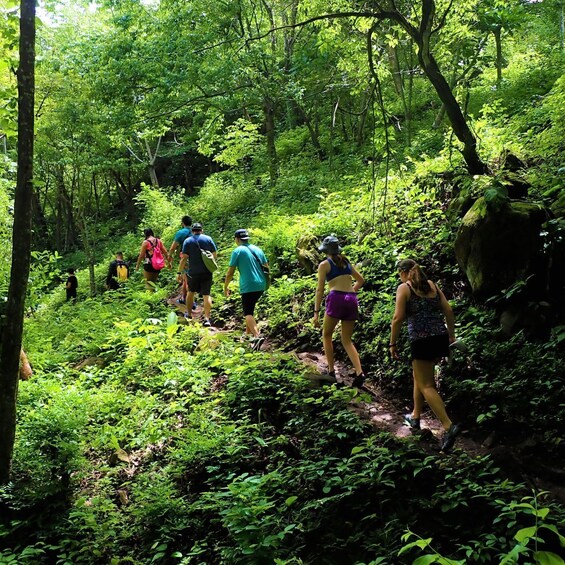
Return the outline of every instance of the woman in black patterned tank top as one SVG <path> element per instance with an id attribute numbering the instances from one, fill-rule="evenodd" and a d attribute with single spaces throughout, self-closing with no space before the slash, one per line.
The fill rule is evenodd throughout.
<path id="1" fill-rule="evenodd" d="M 397 263 L 398 275 L 402 281 L 397 290 L 395 311 L 391 328 L 390 348 L 391 356 L 395 359 L 399 358 L 397 351 L 397 341 L 403 321 L 407 319 L 412 358 L 414 410 L 405 416 L 405 422 L 414 430 L 420 429 L 420 419 L 424 399 L 445 428 L 445 434 L 442 441 L 442 451 L 449 451 L 461 430 L 461 426 L 452 422 L 447 413 L 443 402 L 435 386 L 435 366 L 442 357 L 446 357 L 449 352 L 449 345 L 455 341 L 454 320 L 453 312 L 443 293 L 432 281 L 428 280 L 419 265 L 410 258 Z"/>

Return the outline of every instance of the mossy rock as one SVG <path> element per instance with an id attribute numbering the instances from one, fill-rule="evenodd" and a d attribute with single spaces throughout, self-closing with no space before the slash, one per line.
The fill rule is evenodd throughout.
<path id="1" fill-rule="evenodd" d="M 299 238 L 296 244 L 296 253 L 297 259 L 301 266 L 303 267 L 307 274 L 311 274 L 315 272 L 321 257 L 318 251 L 318 247 L 320 244 L 319 238 L 311 234 L 302 234 Z"/>
<path id="2" fill-rule="evenodd" d="M 532 273 L 538 260 L 541 247 L 540 229 L 547 216 L 546 210 L 540 205 L 527 202 L 511 202 L 496 212 L 488 211 L 483 197 L 479 198 L 463 218 L 456 237 L 455 250 L 457 261 L 465 273 L 477 298 L 484 299 L 491 297 Z"/>
<path id="3" fill-rule="evenodd" d="M 556 218 L 565 218 L 565 190 L 561 190 L 558 198 L 554 201 L 550 207 L 551 211 Z"/>

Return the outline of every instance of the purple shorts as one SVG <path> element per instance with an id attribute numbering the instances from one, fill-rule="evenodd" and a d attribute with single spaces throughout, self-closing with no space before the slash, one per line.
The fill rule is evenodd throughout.
<path id="1" fill-rule="evenodd" d="M 326 299 L 325 308 L 326 315 L 344 321 L 354 321 L 359 318 L 358 301 L 357 293 L 353 292 L 346 292 L 334 290 L 331 290 Z"/>

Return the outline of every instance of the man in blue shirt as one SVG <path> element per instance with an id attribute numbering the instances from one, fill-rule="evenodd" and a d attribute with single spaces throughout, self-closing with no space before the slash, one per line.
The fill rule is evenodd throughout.
<path id="1" fill-rule="evenodd" d="M 216 245 L 212 239 L 203 233 L 203 229 L 201 223 L 194 223 L 192 227 L 192 235 L 186 239 L 183 243 L 179 268 L 179 274 L 186 273 L 188 285 L 188 291 L 186 299 L 187 309 L 193 304 L 194 299 L 194 295 L 197 291 L 203 297 L 204 315 L 204 321 L 203 325 L 207 327 L 211 327 L 210 317 L 212 302 L 210 294 L 212 283 L 212 272 L 209 271 L 202 259 L 202 250 L 206 251 L 210 251 L 215 259 L 217 255 L 217 249 Z M 185 266 L 188 259 L 188 270 Z"/>
<path id="2" fill-rule="evenodd" d="M 246 229 L 238 229 L 235 233 L 236 248 L 232 253 L 224 284 L 224 292 L 227 297 L 230 293 L 229 285 L 237 268 L 240 272 L 239 285 L 246 325 L 246 335 L 252 337 L 253 350 L 258 350 L 265 339 L 260 336 L 254 316 L 255 305 L 267 287 L 267 281 L 262 266 L 268 267 L 268 262 L 263 252 L 260 248 L 249 243 L 249 235 Z"/>
<path id="3" fill-rule="evenodd" d="M 176 249 L 179 248 L 182 250 L 182 246 L 186 238 L 191 237 L 191 232 L 192 218 L 186 214 L 181 220 L 182 228 L 176 232 L 169 250 L 170 261 L 169 268 L 173 267 L 174 258 Z M 188 289 L 186 275 L 182 273 L 182 285 L 181 298 L 179 299 L 179 303 L 184 304 L 186 303 L 186 297 Z"/>

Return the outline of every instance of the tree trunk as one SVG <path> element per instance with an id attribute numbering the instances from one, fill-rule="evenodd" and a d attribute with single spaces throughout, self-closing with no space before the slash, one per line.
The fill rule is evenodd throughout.
<path id="1" fill-rule="evenodd" d="M 263 105 L 265 120 L 265 131 L 267 146 L 267 152 L 269 163 L 269 171 L 271 188 L 275 186 L 278 174 L 278 164 L 275 143 L 275 138 L 274 105 L 271 100 L 265 99 Z"/>
<path id="2" fill-rule="evenodd" d="M 420 65 L 436 91 L 441 101 L 444 105 L 454 133 L 463 145 L 462 153 L 470 174 L 484 174 L 486 168 L 479 156 L 477 150 L 477 141 L 470 129 L 459 105 L 447 81 L 443 75 L 435 59 L 430 51 L 430 40 L 435 9 L 435 2 L 431 0 L 423 0 L 422 5 L 422 24 L 419 30 L 412 28 L 408 29 L 418 46 L 418 58 Z"/>
<path id="3" fill-rule="evenodd" d="M 10 477 L 16 425 L 16 406 L 20 356 L 22 340 L 25 298 L 30 265 L 31 242 L 32 232 L 31 228 L 33 181 L 34 104 L 35 79 L 34 74 L 35 50 L 35 0 L 21 0 L 19 58 L 19 66 L 17 74 L 18 90 L 18 168 L 14 204 L 13 245 L 10 282 L 6 307 L 6 316 L 2 330 L 2 340 L 0 358 L 0 484 L 6 484 Z"/>
<path id="4" fill-rule="evenodd" d="M 501 27 L 496 27 L 493 32 L 495 40 L 496 50 L 496 63 L 497 79 L 497 83 L 500 83 L 502 79 L 502 73 L 503 59 L 502 54 L 501 31 Z"/>

